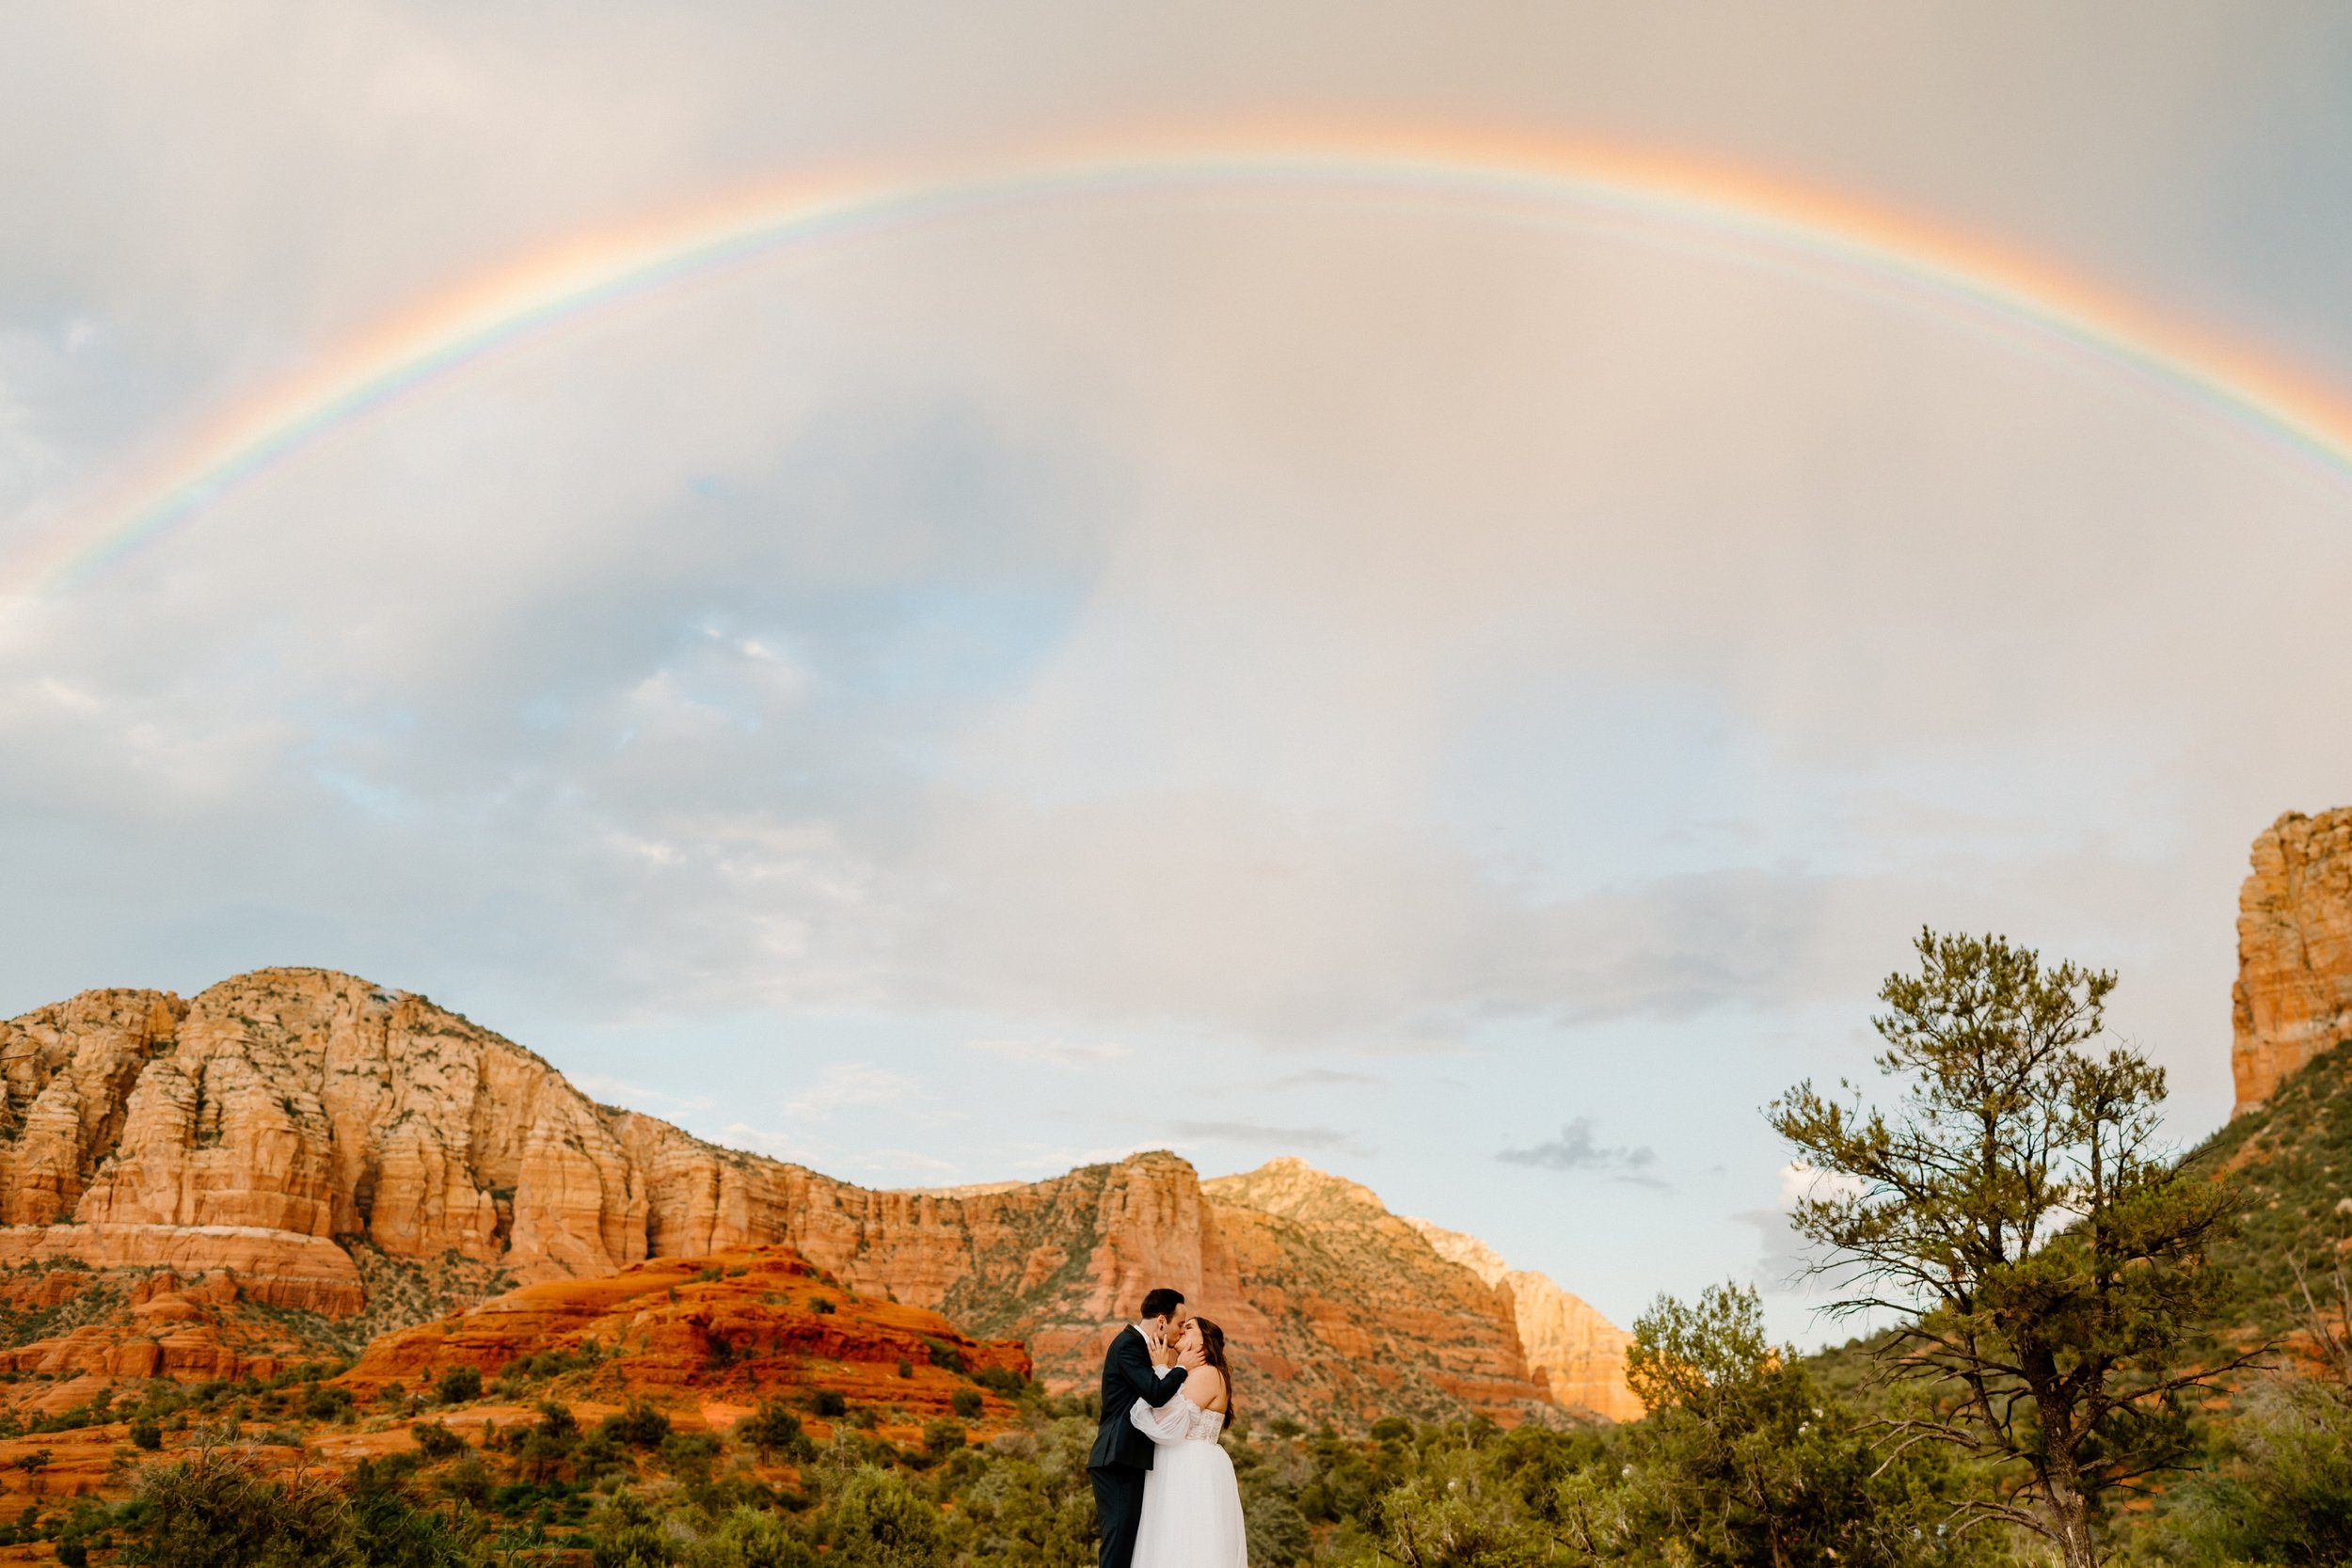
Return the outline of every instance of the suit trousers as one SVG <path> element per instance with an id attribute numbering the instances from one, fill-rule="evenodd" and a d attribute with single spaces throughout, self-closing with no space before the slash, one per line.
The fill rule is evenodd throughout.
<path id="1" fill-rule="evenodd" d="M 1130 1568 L 1136 1547 L 1148 1471 L 1125 1465 L 1091 1467 L 1089 1472 L 1096 1497 L 1100 1541 L 1099 1568 Z"/>

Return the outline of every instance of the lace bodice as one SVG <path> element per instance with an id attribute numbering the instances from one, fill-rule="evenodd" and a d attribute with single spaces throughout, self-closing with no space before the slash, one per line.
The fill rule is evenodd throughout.
<path id="1" fill-rule="evenodd" d="M 1225 1418 L 1224 1413 L 1201 1410 L 1181 1392 L 1155 1412 L 1139 1401 L 1130 1410 L 1130 1422 L 1160 1446 L 1189 1441 L 1215 1443 L 1219 1438 Z"/>

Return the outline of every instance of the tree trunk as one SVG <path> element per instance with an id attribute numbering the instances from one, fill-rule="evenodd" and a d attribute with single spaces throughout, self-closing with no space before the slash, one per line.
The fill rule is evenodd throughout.
<path id="1" fill-rule="evenodd" d="M 2065 1568 L 2098 1568 L 2100 1558 L 2091 1529 L 2089 1499 L 2075 1487 L 2070 1465 L 2065 1476 L 2053 1475 L 2047 1479 L 2046 1487 L 2051 1515 Z"/>

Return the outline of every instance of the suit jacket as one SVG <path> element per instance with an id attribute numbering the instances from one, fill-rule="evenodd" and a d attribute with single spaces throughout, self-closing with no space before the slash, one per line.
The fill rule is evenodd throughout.
<path id="1" fill-rule="evenodd" d="M 1184 1368 L 1168 1369 L 1165 1373 L 1152 1365 L 1148 1347 L 1141 1333 L 1131 1324 L 1115 1338 L 1105 1353 L 1102 1373 L 1101 1424 L 1089 1458 L 1089 1468 L 1121 1466 L 1146 1471 L 1152 1467 L 1154 1446 L 1150 1438 L 1132 1425 L 1129 1411 L 1139 1399 L 1148 1408 L 1158 1409 L 1175 1397 L 1188 1374 Z"/>

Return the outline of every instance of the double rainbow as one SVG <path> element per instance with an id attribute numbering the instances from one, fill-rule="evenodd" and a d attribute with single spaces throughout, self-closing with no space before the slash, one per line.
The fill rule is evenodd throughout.
<path id="1" fill-rule="evenodd" d="M 1873 207 L 1737 171 L 1677 159 L 1526 138 L 1357 132 L 1216 140 L 1060 157 L 914 178 L 868 178 L 771 189 L 557 246 L 394 317 L 310 372 L 213 420 L 157 465 L 48 532 L 0 574 L 0 594 L 44 594 L 70 588 L 138 548 L 188 527 L 307 454 L 505 356 L 596 319 L 806 248 L 1004 204 L 1074 202 L 1123 192 L 1251 190 L 1464 205 L 1558 222 L 1612 238 L 1676 245 L 1870 292 L 1967 325 L 1973 321 L 2085 353 L 2352 478 L 2352 404 L 2342 393 L 2029 259 Z"/>

